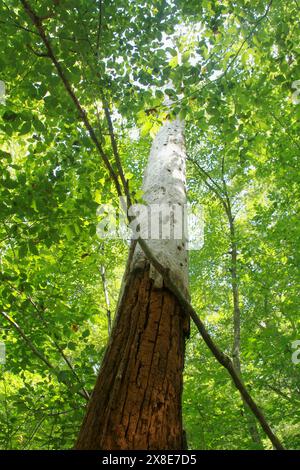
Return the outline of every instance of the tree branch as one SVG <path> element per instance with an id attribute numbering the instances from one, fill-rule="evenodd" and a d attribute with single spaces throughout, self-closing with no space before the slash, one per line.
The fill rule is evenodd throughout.
<path id="1" fill-rule="evenodd" d="M 30 339 L 24 332 L 20 326 L 11 318 L 9 316 L 5 311 L 0 310 L 0 313 L 11 325 L 20 335 L 24 340 L 33 353 L 43 362 L 45 363 L 50 370 L 55 370 L 56 369 L 52 363 L 38 350 Z M 89 399 L 89 398 L 83 390 L 79 390 L 77 393 L 83 397 L 87 400 Z M 68 387 L 70 387 L 69 386 L 68 382 L 64 381 L 61 382 Z"/>
<path id="2" fill-rule="evenodd" d="M 99 59 L 98 54 L 99 52 L 100 40 L 102 28 L 102 0 L 98 0 L 99 15 L 98 22 L 97 38 L 96 47 L 97 59 Z"/>
<path id="3" fill-rule="evenodd" d="M 108 323 L 108 334 L 110 337 L 112 324 L 111 319 L 111 314 L 110 303 L 107 286 L 106 278 L 105 273 L 105 269 L 104 265 L 101 265 L 100 269 L 100 273 L 101 277 L 103 290 L 104 294 L 106 307 L 106 311 Z"/>
<path id="4" fill-rule="evenodd" d="M 40 57 L 49 58 L 49 54 L 45 52 L 37 51 L 34 49 L 33 48 L 30 44 L 25 45 L 27 46 L 27 47 L 32 53 L 38 57 Z"/>
<path id="5" fill-rule="evenodd" d="M 111 177 L 114 182 L 118 195 L 121 196 L 122 194 L 121 188 L 117 176 L 102 147 L 88 118 L 86 111 L 81 105 L 69 81 L 68 80 L 60 63 L 57 59 L 52 48 L 50 41 L 45 32 L 41 18 L 37 16 L 27 0 L 20 0 L 27 14 L 36 28 L 47 50 L 48 55 L 56 69 L 59 76 L 66 90 L 73 102 L 95 146 Z"/>
<path id="6" fill-rule="evenodd" d="M 124 191 L 127 197 L 127 203 L 129 207 L 131 204 L 130 197 L 128 189 L 128 182 L 125 177 L 123 170 L 119 153 L 116 139 L 110 112 L 108 104 L 104 98 L 103 97 L 103 102 L 106 119 L 108 124 L 108 128 L 112 147 L 119 175 L 121 179 Z"/>
<path id="7" fill-rule="evenodd" d="M 215 194 L 222 204 L 225 210 L 227 215 L 228 215 L 228 210 L 227 203 L 224 199 L 223 195 L 223 191 L 221 187 L 209 174 L 205 169 L 203 169 L 197 161 L 188 156 L 187 159 L 193 163 L 197 168 L 200 173 L 200 175 L 206 177 L 203 180 L 207 187 Z M 208 179 L 211 183 L 207 182 Z"/>
<path id="8" fill-rule="evenodd" d="M 64 352 L 63 348 L 60 346 L 58 342 L 51 337 L 49 333 L 48 333 L 47 337 L 48 336 L 50 340 L 62 357 L 74 376 L 76 380 L 81 386 L 86 399 L 89 400 L 90 397 L 78 375 L 73 366 L 70 360 L 66 355 Z M 43 315 L 43 311 L 41 311 L 37 305 L 30 296 L 26 296 L 26 298 L 34 308 L 36 311 L 40 320 L 48 331 L 48 325 Z M 22 293 L 8 282 L 7 283 L 11 289 L 15 290 L 19 295 L 22 294 Z"/>
<path id="9" fill-rule="evenodd" d="M 7 314 L 6 312 L 2 311 L 0 311 L 0 313 L 13 327 L 21 336 L 34 354 L 43 362 L 47 365 L 48 368 L 54 370 L 55 368 L 50 362 L 35 346 L 30 339 L 24 332 L 20 326 L 11 318 Z"/>

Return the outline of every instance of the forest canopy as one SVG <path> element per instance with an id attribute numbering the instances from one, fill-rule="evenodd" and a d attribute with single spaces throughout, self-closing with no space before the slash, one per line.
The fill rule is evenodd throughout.
<path id="1" fill-rule="evenodd" d="M 298 0 L 234 0 L 113 0 L 2 0 L 0 8 L 0 300 L 0 449 L 68 449 L 74 446 L 110 336 L 129 250 L 127 237 L 106 237 L 96 232 L 101 218 L 98 207 L 112 207 L 119 212 L 119 196 L 131 197 L 131 202 L 143 203 L 142 181 L 152 143 L 165 122 L 183 121 L 186 152 L 186 186 L 189 205 L 203 214 L 203 244 L 189 252 L 189 290 L 191 303 L 210 336 L 227 357 L 285 449 L 300 449 L 300 312 L 299 295 L 300 235 L 300 174 L 299 170 L 300 130 L 300 4 Z M 186 342 L 182 403 L 183 425 L 189 450 L 272 449 L 272 443 L 240 394 L 227 371 L 215 358 L 193 321 Z"/>

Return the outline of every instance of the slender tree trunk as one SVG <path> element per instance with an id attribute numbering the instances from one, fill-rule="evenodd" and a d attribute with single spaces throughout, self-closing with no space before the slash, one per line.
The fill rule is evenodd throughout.
<path id="1" fill-rule="evenodd" d="M 235 227 L 230 198 L 228 192 L 224 168 L 224 156 L 222 162 L 222 176 L 223 188 L 215 181 L 206 170 L 201 167 L 197 161 L 190 159 L 198 169 L 207 187 L 215 194 L 222 204 L 226 214 L 229 226 L 231 262 L 230 270 L 231 276 L 231 288 L 233 303 L 233 333 L 232 356 L 232 366 L 235 374 L 242 380 L 242 374 L 240 357 L 241 343 L 241 315 L 239 294 L 238 271 L 238 255 L 235 231 Z M 257 448 L 263 449 L 262 442 L 258 430 L 255 418 L 257 415 L 253 407 L 248 405 L 244 394 L 242 394 L 243 406 L 246 417 L 248 430 L 253 442 Z M 270 429 L 266 434 L 270 435 Z M 280 449 L 281 444 L 277 443 Z M 236 385 L 236 380 L 233 381 Z M 273 436 L 271 440 L 273 442 Z"/>
<path id="2" fill-rule="evenodd" d="M 232 214 L 230 201 L 226 190 L 228 213 L 228 217 L 230 229 L 231 249 L 231 279 L 233 303 L 233 322 L 234 328 L 232 354 L 233 365 L 237 373 L 241 376 L 242 374 L 240 357 L 241 345 L 241 315 L 239 295 L 238 274 L 237 275 L 238 265 L 238 258 L 234 221 L 233 215 Z M 249 433 L 254 444 L 258 449 L 263 449 L 263 445 L 259 434 L 255 418 L 245 401 L 243 401 L 243 405 Z"/>
<path id="3" fill-rule="evenodd" d="M 234 224 L 230 207 L 229 209 L 229 223 L 230 227 L 231 247 L 231 281 L 233 304 L 233 328 L 234 332 L 233 337 L 232 356 L 233 364 L 237 372 L 241 373 L 240 353 L 241 343 L 241 315 L 239 297 L 239 291 L 237 273 L 237 247 L 235 239 L 235 233 Z"/>
<path id="4" fill-rule="evenodd" d="M 185 447 L 181 412 L 182 378 L 184 362 L 185 337 L 188 332 L 189 322 L 176 298 L 164 285 L 161 277 L 148 262 L 138 245 L 133 244 L 132 254 L 128 262 L 110 340 L 76 445 L 76 449 L 181 449 Z M 157 230 L 157 225 L 152 218 L 150 223 L 151 237 L 148 236 L 148 244 L 164 266 L 169 269 L 173 279 L 183 292 L 188 296 L 187 279 L 187 258 L 184 235 L 174 237 L 176 218 L 180 217 L 178 207 L 183 207 L 186 201 L 185 182 L 185 154 L 182 123 L 177 120 L 164 125 L 154 140 L 144 180 L 144 199 L 151 208 L 151 215 L 159 217 L 160 223 L 159 237 L 152 236 Z M 145 230 L 148 216 L 146 212 L 139 219 L 141 232 Z M 170 227 L 170 239 L 162 239 L 161 235 Z M 169 205 L 169 213 L 160 210 L 159 204 Z"/>
<path id="5" fill-rule="evenodd" d="M 105 268 L 102 264 L 100 267 L 100 272 L 102 283 L 105 300 L 106 308 L 107 323 L 108 329 L 108 335 L 112 334 L 111 333 L 112 326 L 111 313 L 110 302 L 107 285 L 105 272 Z"/>

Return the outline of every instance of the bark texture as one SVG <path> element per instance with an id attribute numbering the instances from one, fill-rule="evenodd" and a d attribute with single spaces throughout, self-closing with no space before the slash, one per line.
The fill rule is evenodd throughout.
<path id="1" fill-rule="evenodd" d="M 149 206 L 138 215 L 137 222 L 141 229 L 138 235 L 147 240 L 147 244 L 152 253 L 169 272 L 175 285 L 188 297 L 188 260 L 186 248 L 187 241 L 186 184 L 186 155 L 183 132 L 183 122 L 178 119 L 171 122 L 166 122 L 161 128 L 154 139 L 144 177 L 143 186 L 143 199 Z M 145 255 L 138 244 L 134 254 L 132 266 L 136 266 L 145 261 Z M 154 270 L 151 270 L 151 276 L 154 280 L 157 287 L 163 286 L 162 276 Z"/>
<path id="2" fill-rule="evenodd" d="M 109 344 L 93 394 L 89 403 L 87 413 L 80 432 L 76 446 L 77 449 L 182 449 L 184 445 L 181 412 L 182 376 L 184 361 L 184 339 L 186 322 L 176 299 L 166 288 L 154 288 L 154 282 L 149 275 L 149 265 L 145 264 L 144 268 L 131 272 L 120 306 Z"/>
<path id="3" fill-rule="evenodd" d="M 189 330 L 189 317 L 183 313 L 177 298 L 165 287 L 162 276 L 150 265 L 139 245 L 133 243 L 120 294 L 117 312 L 110 340 L 76 445 L 76 449 L 131 449 L 174 450 L 186 448 L 186 443 L 183 435 L 181 405 L 185 338 Z M 138 236 L 145 238 L 151 250 L 160 261 L 184 296 L 188 298 L 188 261 L 186 249 L 186 227 L 184 206 L 186 202 L 185 177 L 185 153 L 183 133 L 183 123 L 178 119 L 163 125 L 153 142 L 143 184 L 144 200 L 149 206 L 141 208 L 141 213 L 135 222 L 140 228 Z"/>

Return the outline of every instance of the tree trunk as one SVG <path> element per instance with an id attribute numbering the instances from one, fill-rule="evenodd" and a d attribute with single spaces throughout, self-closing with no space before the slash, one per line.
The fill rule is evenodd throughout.
<path id="1" fill-rule="evenodd" d="M 102 265 L 100 268 L 100 272 L 105 300 L 106 308 L 107 323 L 108 329 L 108 335 L 112 334 L 111 333 L 112 326 L 111 315 L 110 301 L 108 291 L 105 272 L 105 267 Z"/>
<path id="2" fill-rule="evenodd" d="M 110 340 L 76 445 L 76 449 L 172 449 L 181 449 L 185 447 L 182 425 L 181 404 L 185 338 L 189 328 L 189 322 L 175 297 L 164 285 L 161 277 L 148 262 L 140 248 L 136 245 L 125 274 L 116 316 Z M 173 279 L 184 293 L 188 296 L 187 279 L 187 258 L 184 233 L 175 239 L 176 219 L 180 218 L 178 207 L 182 208 L 186 201 L 185 182 L 185 155 L 182 123 L 176 120 L 164 125 L 155 138 L 152 147 L 143 185 L 144 194 L 143 198 L 151 209 L 151 215 L 159 216 L 160 226 L 158 239 L 152 236 L 157 230 L 156 223 L 151 219 L 148 236 L 148 245 L 164 266 L 169 269 Z M 146 213 L 139 218 L 141 232 L 145 232 L 148 217 Z M 167 205 L 171 208 L 169 215 L 159 209 L 161 204 Z M 162 234 L 170 227 L 170 238 L 162 239 Z"/>
<path id="3" fill-rule="evenodd" d="M 228 204 L 228 216 L 230 228 L 231 244 L 231 279 L 233 303 L 233 316 L 234 334 L 232 352 L 232 358 L 234 367 L 237 373 L 242 376 L 241 362 L 240 358 L 241 346 L 241 315 L 239 295 L 238 275 L 237 272 L 238 262 L 237 245 L 235 239 L 235 233 L 234 220 L 232 215 L 231 206 L 227 193 L 226 192 Z M 257 449 L 264 449 L 263 444 L 258 429 L 255 417 L 245 401 L 243 399 L 243 404 L 248 430 L 254 445 Z"/>

